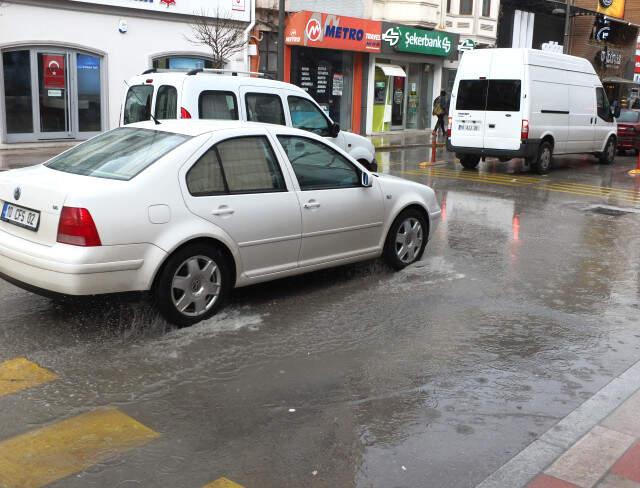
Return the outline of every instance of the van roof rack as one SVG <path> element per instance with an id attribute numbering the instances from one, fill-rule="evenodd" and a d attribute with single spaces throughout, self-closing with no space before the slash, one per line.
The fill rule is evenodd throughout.
<path id="1" fill-rule="evenodd" d="M 261 72 L 247 71 L 224 69 L 218 69 L 200 68 L 196 68 L 198 69 L 193 69 L 187 72 L 187 76 L 192 76 L 196 75 L 200 73 L 207 74 L 229 74 L 232 76 L 238 76 L 239 74 L 265 78 L 270 79 L 271 77 L 266 74 Z"/>

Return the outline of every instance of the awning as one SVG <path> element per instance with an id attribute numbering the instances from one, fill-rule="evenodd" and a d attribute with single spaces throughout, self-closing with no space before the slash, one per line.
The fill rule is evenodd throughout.
<path id="1" fill-rule="evenodd" d="M 627 84 L 640 85 L 640 84 L 632 80 L 620 77 L 606 77 L 602 79 L 602 83 L 608 83 Z"/>
<path id="2" fill-rule="evenodd" d="M 382 70 L 386 76 L 403 77 L 407 76 L 403 68 L 397 65 L 381 64 L 375 64 Z"/>

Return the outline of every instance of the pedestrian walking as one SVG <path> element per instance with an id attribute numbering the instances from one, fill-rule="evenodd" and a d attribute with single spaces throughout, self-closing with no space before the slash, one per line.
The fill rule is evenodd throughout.
<path id="1" fill-rule="evenodd" d="M 440 129 L 444 138 L 446 131 L 446 124 L 445 120 L 448 114 L 449 110 L 449 100 L 446 91 L 442 90 L 439 96 L 434 100 L 433 105 L 433 115 L 437 117 L 437 122 L 435 127 L 433 131 L 433 135 L 437 137 L 438 131 Z"/>

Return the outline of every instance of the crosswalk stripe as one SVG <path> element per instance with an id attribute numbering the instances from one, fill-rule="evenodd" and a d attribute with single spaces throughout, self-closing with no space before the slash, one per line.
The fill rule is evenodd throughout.
<path id="1" fill-rule="evenodd" d="M 17 358 L 0 363 L 0 397 L 16 393 L 23 390 L 56 380 L 57 376 L 53 372 L 41 367 L 25 358 Z"/>
<path id="2" fill-rule="evenodd" d="M 203 488 L 244 488 L 243 486 L 236 483 L 228 479 L 223 477 L 216 480 L 204 486 Z"/>
<path id="3" fill-rule="evenodd" d="M 111 459 L 117 454 L 145 444 L 161 435 L 116 409 L 106 409 L 86 413 L 0 442 L 0 488 L 39 488 L 83 470 L 95 464 Z"/>

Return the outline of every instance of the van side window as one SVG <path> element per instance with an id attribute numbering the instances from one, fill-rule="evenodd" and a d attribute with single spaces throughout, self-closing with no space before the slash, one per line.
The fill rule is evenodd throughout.
<path id="1" fill-rule="evenodd" d="M 489 80 L 488 86 L 487 103 L 486 111 L 506 111 L 517 112 L 520 110 L 521 90 L 521 84 L 520 80 Z"/>
<path id="2" fill-rule="evenodd" d="M 125 125 L 142 121 L 150 120 L 152 100 L 154 89 L 153 85 L 136 85 L 130 87 L 127 93 L 125 103 L 123 120 Z"/>
<path id="3" fill-rule="evenodd" d="M 247 120 L 250 121 L 268 123 L 282 125 L 286 125 L 283 106 L 280 97 L 274 94 L 260 93 L 247 93 L 245 98 L 247 113 Z"/>
<path id="4" fill-rule="evenodd" d="M 288 96 L 288 101 L 289 109 L 293 127 L 312 132 L 321 136 L 326 137 L 330 135 L 329 123 L 327 118 L 316 105 L 307 99 L 296 96 Z"/>
<path id="5" fill-rule="evenodd" d="M 167 85 L 163 85 L 158 90 L 156 98 L 155 117 L 158 119 L 177 119 L 177 91 L 175 87 Z"/>
<path id="6" fill-rule="evenodd" d="M 457 93 L 456 110 L 485 110 L 486 107 L 488 80 L 460 80 Z"/>
<path id="7" fill-rule="evenodd" d="M 600 87 L 596 89 L 597 113 L 600 118 L 606 121 L 612 121 L 609 102 L 603 88 Z"/>
<path id="8" fill-rule="evenodd" d="M 214 91 L 210 90 L 201 92 L 199 99 L 199 119 L 206 119 L 229 120 L 238 120 L 238 112 L 235 94 L 231 92 L 223 91 Z"/>

